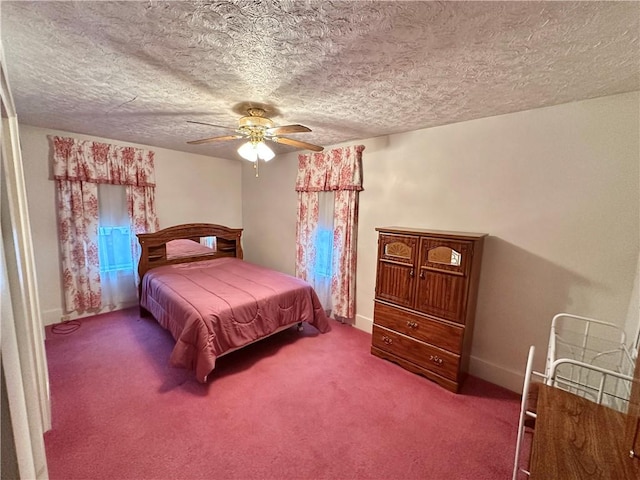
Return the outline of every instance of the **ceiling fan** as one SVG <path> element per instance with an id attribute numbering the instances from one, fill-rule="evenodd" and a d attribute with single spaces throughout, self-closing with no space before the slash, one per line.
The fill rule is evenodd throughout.
<path id="1" fill-rule="evenodd" d="M 188 121 L 189 123 L 202 124 L 234 131 L 234 134 L 219 136 L 186 142 L 195 145 L 240 139 L 248 139 L 237 151 L 245 159 L 255 162 L 259 159 L 267 161 L 275 156 L 272 150 L 265 144 L 264 140 L 318 152 L 323 150 L 324 147 L 281 136 L 285 134 L 311 132 L 308 127 L 297 124 L 276 126 L 273 121 L 265 116 L 265 109 L 256 107 L 249 107 L 246 111 L 247 115 L 240 118 L 238 127 L 234 129 L 197 121 Z"/>

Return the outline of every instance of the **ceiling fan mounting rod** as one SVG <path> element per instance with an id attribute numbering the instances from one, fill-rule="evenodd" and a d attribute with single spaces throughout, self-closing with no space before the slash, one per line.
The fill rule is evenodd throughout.
<path id="1" fill-rule="evenodd" d="M 249 107 L 247 110 L 248 115 L 251 116 L 260 117 L 264 117 L 266 113 L 264 109 L 256 107 Z"/>

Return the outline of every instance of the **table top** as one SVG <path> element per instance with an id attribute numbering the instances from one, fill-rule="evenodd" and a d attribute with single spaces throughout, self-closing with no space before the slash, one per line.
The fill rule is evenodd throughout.
<path id="1" fill-rule="evenodd" d="M 598 479 L 607 480 L 640 479 L 640 460 L 629 457 L 629 446 L 624 446 L 624 433 L 626 416 L 622 413 L 555 387 L 541 385 L 537 405 L 537 417 L 533 438 L 531 464 L 531 480 L 577 480 Z"/>

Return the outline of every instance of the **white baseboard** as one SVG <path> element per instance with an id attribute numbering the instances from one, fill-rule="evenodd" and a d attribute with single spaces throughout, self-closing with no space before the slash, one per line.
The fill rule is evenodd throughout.
<path id="1" fill-rule="evenodd" d="M 470 374 L 477 377 L 512 391 L 519 393 L 522 391 L 523 381 L 523 372 L 518 371 L 505 368 L 484 360 L 471 356 L 470 361 Z M 360 315 L 356 315 L 354 327 L 371 334 L 373 329 L 373 319 Z"/>
<path id="2" fill-rule="evenodd" d="M 52 309 L 50 310 L 42 311 L 41 315 L 44 326 L 52 325 L 89 316 L 95 315 L 97 313 L 89 313 L 79 314 L 75 313 L 69 314 L 64 314 L 62 309 Z"/>
<path id="3" fill-rule="evenodd" d="M 59 309 L 53 309 L 41 311 L 41 316 L 44 327 L 45 326 L 56 324 L 62 322 L 62 309 L 58 308 Z"/>
<path id="4" fill-rule="evenodd" d="M 41 312 L 42 321 L 45 326 L 61 323 L 66 321 L 75 320 L 110 312 L 133 307 L 139 304 L 137 301 L 135 302 L 127 303 L 111 307 L 105 307 L 98 311 L 86 312 L 80 314 L 76 313 L 67 314 L 63 314 L 62 308 L 52 309 Z"/>
<path id="5" fill-rule="evenodd" d="M 517 393 L 521 393 L 523 385 L 524 377 L 523 372 L 505 368 L 484 360 L 471 356 L 470 359 L 469 373 L 472 375 L 502 387 Z"/>
<path id="6" fill-rule="evenodd" d="M 355 320 L 355 327 L 370 334 L 372 333 L 373 329 L 373 319 L 360 315 L 356 315 Z"/>

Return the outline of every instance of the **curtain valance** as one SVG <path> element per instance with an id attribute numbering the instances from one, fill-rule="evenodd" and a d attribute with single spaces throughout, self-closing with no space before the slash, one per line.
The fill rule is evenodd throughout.
<path id="1" fill-rule="evenodd" d="M 125 147 L 90 141 L 84 141 L 73 138 L 54 136 L 53 174 L 55 180 L 63 180 L 136 186 L 143 187 L 155 186 L 154 159 L 154 152 L 132 147 Z"/>
<path id="2" fill-rule="evenodd" d="M 363 145 L 358 145 L 333 149 L 331 151 L 299 155 L 298 159 L 299 163 L 295 191 L 304 192 L 342 190 L 362 191 L 362 157 Z"/>

